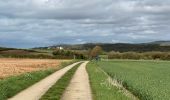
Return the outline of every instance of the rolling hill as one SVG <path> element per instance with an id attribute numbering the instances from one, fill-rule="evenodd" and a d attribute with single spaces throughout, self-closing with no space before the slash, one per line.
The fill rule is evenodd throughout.
<path id="1" fill-rule="evenodd" d="M 157 44 L 161 46 L 170 46 L 170 41 L 156 41 L 154 42 L 149 43 L 152 44 Z"/>
<path id="2" fill-rule="evenodd" d="M 59 47 L 63 47 L 64 49 L 73 50 L 88 50 L 93 48 L 97 45 L 102 47 L 104 51 L 108 51 L 106 52 L 113 51 L 126 52 L 131 51 L 140 52 L 155 51 L 167 52 L 170 51 L 170 41 L 154 41 L 156 42 L 142 43 L 137 44 L 123 43 L 114 43 L 116 44 L 110 43 L 92 43 L 80 44 L 76 44 L 72 45 L 66 44 L 57 45 L 46 47 L 34 48 L 37 49 L 55 49 Z"/>

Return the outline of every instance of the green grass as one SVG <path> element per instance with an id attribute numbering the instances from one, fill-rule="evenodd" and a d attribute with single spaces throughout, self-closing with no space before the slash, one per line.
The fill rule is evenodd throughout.
<path id="1" fill-rule="evenodd" d="M 105 62 L 103 61 L 98 63 L 99 67 L 101 68 L 114 79 L 119 80 L 117 81 L 122 82 L 124 87 L 126 88 L 142 100 L 169 100 L 170 96 L 170 62 L 166 61 L 111 61 Z"/>
<path id="2" fill-rule="evenodd" d="M 87 70 L 89 74 L 89 77 L 91 85 L 93 95 L 93 99 L 96 100 L 131 100 L 123 94 L 120 90 L 109 83 L 107 79 L 108 79 L 108 76 L 106 75 L 100 70 L 99 69 L 95 63 L 90 62 L 87 66 Z"/>
<path id="3" fill-rule="evenodd" d="M 21 91 L 27 88 L 37 82 L 49 75 L 58 70 L 76 61 L 72 61 L 70 62 L 66 62 L 62 63 L 59 67 L 56 68 L 58 69 L 50 69 L 39 71 L 27 73 L 17 76 L 14 76 L 6 78 L 2 80 L 0 80 L 0 100 L 6 100 L 6 99 L 11 97 L 15 95 Z"/>
<path id="4" fill-rule="evenodd" d="M 75 66 L 63 75 L 55 84 L 56 85 L 54 85 L 48 90 L 46 94 L 44 94 L 40 100 L 60 100 L 60 98 L 61 98 L 64 91 L 69 84 L 71 79 L 72 79 L 73 76 L 75 72 L 80 65 L 81 64 L 79 64 Z"/>

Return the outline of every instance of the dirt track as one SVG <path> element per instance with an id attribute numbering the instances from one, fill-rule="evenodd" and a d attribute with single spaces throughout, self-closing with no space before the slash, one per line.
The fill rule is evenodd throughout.
<path id="1" fill-rule="evenodd" d="M 30 87 L 23 91 L 18 94 L 10 99 L 8 100 L 36 100 L 40 99 L 42 95 L 46 92 L 47 92 L 47 91 L 50 87 L 56 83 L 56 80 L 57 82 L 59 78 L 60 79 L 66 72 L 77 64 L 79 63 L 75 63 L 73 64 L 68 66 L 58 71 L 44 79 Z M 91 99 L 87 99 L 85 100 L 89 100 Z"/>
<path id="2" fill-rule="evenodd" d="M 62 98 L 60 99 L 63 100 L 92 100 L 92 98 L 90 86 L 89 82 L 88 73 L 86 71 L 86 64 L 89 62 L 86 62 L 82 64 L 78 69 L 72 79 L 69 85 L 65 91 Z"/>

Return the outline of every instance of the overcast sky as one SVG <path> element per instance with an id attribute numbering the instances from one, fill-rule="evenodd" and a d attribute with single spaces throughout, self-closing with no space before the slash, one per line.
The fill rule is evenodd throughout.
<path id="1" fill-rule="evenodd" d="M 123 42 L 136 43 L 152 41 L 159 40 L 170 40 L 170 0 L 0 0 L 0 46 L 25 48 L 51 45 L 63 43 L 69 44 L 93 42 L 107 42 L 112 43 Z"/>

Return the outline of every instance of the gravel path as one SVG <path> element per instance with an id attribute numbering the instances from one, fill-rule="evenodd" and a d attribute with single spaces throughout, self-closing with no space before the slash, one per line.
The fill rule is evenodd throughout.
<path id="1" fill-rule="evenodd" d="M 90 87 L 89 81 L 88 74 L 86 71 L 86 65 L 88 62 L 88 61 L 84 63 L 77 69 L 77 70 L 71 81 L 69 85 L 66 89 L 61 99 L 62 100 L 92 100 L 92 97 Z"/>
<path id="2" fill-rule="evenodd" d="M 78 63 L 75 63 L 64 68 L 56 72 L 49 76 L 37 83 L 32 86 L 21 92 L 15 96 L 7 100 L 36 100 L 40 99 L 42 95 L 46 93 L 50 87 L 56 83 L 57 80 L 58 82 L 58 78 L 59 79 L 70 69 L 79 63 L 81 62 L 76 62 Z"/>

